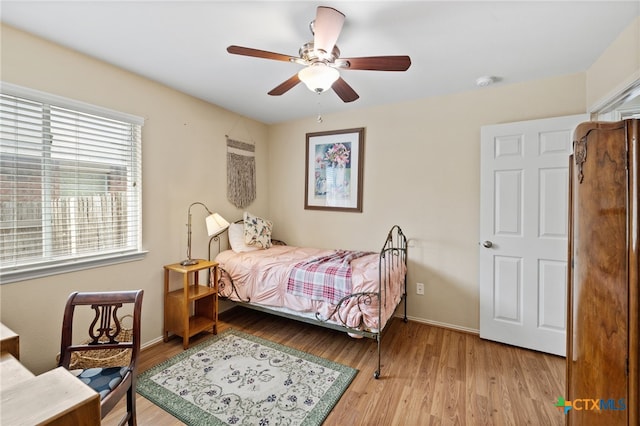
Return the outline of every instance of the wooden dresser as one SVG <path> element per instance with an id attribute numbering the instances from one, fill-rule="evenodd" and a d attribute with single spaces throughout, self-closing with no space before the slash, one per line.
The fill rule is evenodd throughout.
<path id="1" fill-rule="evenodd" d="M 638 425 L 640 420 L 638 412 L 639 394 L 639 292 L 640 246 L 639 200 L 640 180 L 640 119 L 609 123 L 590 122 L 579 125 L 575 131 L 574 152 L 570 161 L 569 245 L 567 351 L 567 389 L 564 398 L 571 406 L 566 415 L 567 425 Z"/>
<path id="2" fill-rule="evenodd" d="M 0 323 L 2 350 L 0 354 L 0 425 L 57 425 L 94 426 L 100 424 L 100 398 L 98 394 L 62 367 L 57 368 L 35 376 L 18 361 L 18 335 Z"/>
<path id="3" fill-rule="evenodd" d="M 19 359 L 19 335 L 12 330 L 5 326 L 4 324 L 0 323 L 0 353 L 4 353 L 6 352 L 12 355 L 17 359 Z"/>

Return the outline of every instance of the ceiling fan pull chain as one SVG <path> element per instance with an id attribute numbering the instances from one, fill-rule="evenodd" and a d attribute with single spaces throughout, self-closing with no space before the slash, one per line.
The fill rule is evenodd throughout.
<path id="1" fill-rule="evenodd" d="M 323 123 L 323 118 L 321 114 L 321 103 L 322 102 L 318 101 L 318 111 L 317 120 L 316 120 L 319 124 Z"/>

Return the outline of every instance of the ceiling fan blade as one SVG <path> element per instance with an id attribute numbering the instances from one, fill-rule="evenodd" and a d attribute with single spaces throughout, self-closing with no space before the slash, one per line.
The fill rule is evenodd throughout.
<path id="1" fill-rule="evenodd" d="M 340 62 L 348 62 L 348 66 L 340 68 L 358 70 L 390 71 L 405 71 L 411 66 L 411 60 L 409 56 L 403 55 L 397 56 L 381 56 L 371 57 L 349 58 L 340 58 Z"/>
<path id="2" fill-rule="evenodd" d="M 293 76 L 270 91 L 268 94 L 274 96 L 279 96 L 283 94 L 298 84 L 300 80 L 297 74 L 293 75 Z"/>
<path id="3" fill-rule="evenodd" d="M 228 53 L 246 56 L 268 59 L 290 62 L 300 58 L 287 55 L 256 49 L 233 45 L 232 45 L 227 48 Z"/>
<path id="4" fill-rule="evenodd" d="M 320 49 L 328 53 L 331 53 L 337 41 L 344 23 L 345 15 L 335 9 L 328 7 L 318 6 L 315 20 L 313 24 L 314 38 L 314 45 L 315 49 Z"/>
<path id="5" fill-rule="evenodd" d="M 349 84 L 343 79 L 340 77 L 333 83 L 332 88 L 335 92 L 345 103 L 352 102 L 358 99 L 360 97 Z"/>

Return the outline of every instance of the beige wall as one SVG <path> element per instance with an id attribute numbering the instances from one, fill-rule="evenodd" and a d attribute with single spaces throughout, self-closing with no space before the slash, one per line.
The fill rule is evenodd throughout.
<path id="1" fill-rule="evenodd" d="M 497 86 L 460 94 L 324 116 L 324 123 L 318 124 L 314 118 L 271 126 L 269 130 L 270 214 L 278 235 L 291 244 L 375 250 L 381 248 L 389 228 L 394 224 L 399 224 L 410 239 L 408 285 L 408 315 L 414 319 L 475 331 L 479 326 L 478 275 L 480 128 L 485 125 L 582 113 L 585 107 L 584 73 L 507 86 Z M 304 179 L 305 133 L 365 126 L 364 192 L 363 214 L 304 210 Z M 415 296 L 415 282 L 425 283 L 425 296 Z"/>
<path id="2" fill-rule="evenodd" d="M 478 273 L 480 128 L 485 125 L 583 113 L 595 102 L 614 93 L 640 77 L 640 18 L 637 18 L 585 73 L 510 85 L 499 85 L 471 92 L 325 116 L 321 125 L 312 118 L 271 126 L 269 130 L 270 213 L 277 226 L 282 238 L 294 244 L 313 244 L 317 246 L 374 249 L 381 245 L 387 229 L 394 224 L 399 224 L 410 238 L 408 282 L 409 286 L 408 313 L 411 318 L 432 323 L 475 331 L 479 326 Z M 305 133 L 355 127 L 366 127 L 363 214 L 304 210 L 304 177 Z M 425 296 L 415 296 L 415 282 L 425 283 Z"/>
<path id="3" fill-rule="evenodd" d="M 99 290 L 141 288 L 145 290 L 143 306 L 143 343 L 158 338 L 162 333 L 162 265 L 176 262 L 186 257 L 186 225 L 188 205 L 194 201 L 200 201 L 230 220 L 240 218 L 242 213 L 226 201 L 226 134 L 235 129 L 231 137 L 256 143 L 258 197 L 250 209 L 257 214 L 267 214 L 268 184 L 266 142 L 267 130 L 266 126 L 122 70 L 6 26 L 1 27 L 2 46 L 1 79 L 8 82 L 144 117 L 143 140 L 143 248 L 149 251 L 145 260 L 0 286 L 0 320 L 21 335 L 22 361 L 36 373 L 51 368 L 58 352 L 63 308 L 68 294 L 74 290 L 95 291 Z M 197 206 L 193 210 L 193 257 L 206 257 L 205 211 Z"/>
<path id="4" fill-rule="evenodd" d="M 633 23 L 628 26 L 587 71 L 587 107 L 591 110 L 594 105 L 610 98 L 640 78 L 640 16 Z"/>
<path id="5" fill-rule="evenodd" d="M 498 85 L 470 92 L 324 116 L 324 123 L 319 124 L 312 118 L 270 126 L 258 123 L 135 75 L 3 25 L 2 42 L 1 80 L 145 117 L 143 136 L 143 246 L 150 253 L 141 261 L 0 286 L 0 319 L 20 334 L 23 360 L 36 374 L 52 367 L 58 348 L 62 309 L 68 294 L 74 290 L 144 288 L 143 343 L 159 338 L 162 331 L 162 265 L 184 258 L 186 210 L 191 202 L 200 200 L 229 219 L 237 219 L 242 213 L 225 200 L 225 134 L 236 128 L 230 137 L 256 143 L 258 198 L 248 210 L 274 220 L 274 235 L 292 244 L 378 250 L 390 225 L 399 224 L 410 238 L 408 311 L 412 319 L 474 331 L 478 329 L 479 140 L 481 127 L 485 125 L 582 113 L 592 101 L 613 90 L 639 68 L 637 58 L 621 74 L 610 78 L 611 61 L 604 56 L 625 57 L 626 47 L 639 27 L 636 21 L 589 72 L 512 85 Z M 365 126 L 364 213 L 304 211 L 304 159 L 305 133 Z M 206 256 L 205 230 L 196 217 L 202 212 L 194 210 L 194 256 Z M 415 282 L 425 282 L 425 296 L 415 296 Z"/>

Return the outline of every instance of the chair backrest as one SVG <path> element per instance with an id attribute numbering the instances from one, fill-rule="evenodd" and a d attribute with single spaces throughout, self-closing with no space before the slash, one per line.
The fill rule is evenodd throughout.
<path id="1" fill-rule="evenodd" d="M 131 354 L 129 365 L 130 370 L 135 371 L 140 348 L 140 336 L 141 314 L 143 290 L 134 290 L 132 291 L 91 292 L 74 292 L 68 298 L 64 311 L 62 331 L 60 357 L 58 365 L 66 368 L 70 366 L 72 353 L 76 351 L 87 351 L 117 349 L 131 349 Z M 73 344 L 73 336 L 74 314 L 77 306 L 89 306 L 94 312 L 94 317 L 87 328 L 88 334 L 86 339 L 81 343 Z M 118 311 L 127 304 L 132 305 L 132 327 L 130 331 L 131 341 L 123 339 L 123 326 L 121 321 L 123 313 Z"/>

